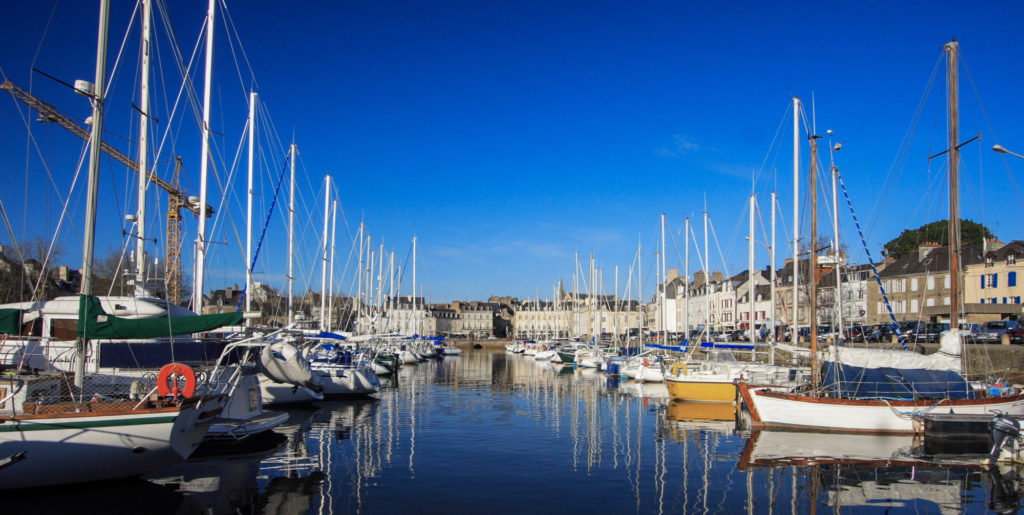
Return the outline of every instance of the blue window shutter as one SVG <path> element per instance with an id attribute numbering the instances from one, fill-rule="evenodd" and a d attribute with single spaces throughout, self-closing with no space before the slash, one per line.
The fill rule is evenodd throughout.
<path id="1" fill-rule="evenodd" d="M 992 276 L 992 287 L 994 288 L 998 287 L 998 273 L 993 273 Z"/>
<path id="2" fill-rule="evenodd" d="M 985 287 L 986 278 L 985 274 L 983 274 L 980 276 L 981 282 L 981 289 L 984 289 Z"/>
<path id="3" fill-rule="evenodd" d="M 1008 278 L 1007 285 L 1011 287 L 1017 286 L 1016 285 L 1016 272 L 1014 271 L 1010 271 L 1012 272 L 1008 272 Z"/>
<path id="4" fill-rule="evenodd" d="M 1006 297 L 1003 297 L 1002 300 L 1003 302 L 1001 303 L 1006 304 L 1006 299 L 1007 301 Z"/>
<path id="5" fill-rule="evenodd" d="M 981 300 L 981 304 L 985 304 L 985 300 L 983 297 Z"/>

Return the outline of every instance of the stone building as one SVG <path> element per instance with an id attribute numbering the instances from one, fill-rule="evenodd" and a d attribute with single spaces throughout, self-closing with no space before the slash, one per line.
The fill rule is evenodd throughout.
<path id="1" fill-rule="evenodd" d="M 889 263 L 879 273 L 879 278 L 888 298 L 892 311 L 897 321 L 914 321 L 949 322 L 950 291 L 949 248 L 935 243 L 922 243 L 917 249 Z M 886 323 L 890 321 L 890 312 L 877 288 L 868 288 L 868 320 L 870 324 Z M 964 268 L 982 263 L 981 251 L 972 246 L 964 245 L 961 254 L 961 263 Z M 969 322 L 977 321 L 975 317 L 967 316 Z M 961 292 L 964 285 L 961 280 Z M 965 310 L 966 315 L 971 310 Z"/>
<path id="2" fill-rule="evenodd" d="M 1016 240 L 1004 245 L 1000 244 L 996 241 L 990 240 L 987 245 L 988 249 L 984 256 L 983 262 L 967 265 L 964 277 L 964 301 L 967 306 L 968 318 L 971 322 L 1016 318 L 1022 314 L 1022 300 L 1024 293 L 1024 241 Z"/>

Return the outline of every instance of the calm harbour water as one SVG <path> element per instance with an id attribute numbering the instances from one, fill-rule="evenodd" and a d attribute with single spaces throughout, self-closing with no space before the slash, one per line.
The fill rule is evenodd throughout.
<path id="1" fill-rule="evenodd" d="M 11 513 L 459 513 L 558 513 L 592 510 L 619 513 L 794 513 L 884 511 L 940 513 L 1019 511 L 1017 483 L 1003 474 L 975 467 L 921 463 L 914 438 L 746 431 L 715 405 L 686 405 L 668 402 L 665 386 L 611 382 L 594 370 L 564 371 L 530 357 L 493 350 L 466 350 L 463 355 L 401 368 L 396 383 L 389 379 L 376 399 L 329 402 L 288 410 L 291 419 L 277 430 L 283 442 L 272 451 L 247 456 L 191 461 L 140 479 L 8 494 L 3 505 Z"/>

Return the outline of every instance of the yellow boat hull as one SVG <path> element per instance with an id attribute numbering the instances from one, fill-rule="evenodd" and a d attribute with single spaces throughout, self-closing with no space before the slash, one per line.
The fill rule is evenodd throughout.
<path id="1" fill-rule="evenodd" d="M 736 407 L 733 403 L 721 402 L 690 402 L 673 400 L 669 404 L 667 410 L 667 418 L 672 421 L 685 422 L 716 421 L 735 421 Z"/>
<path id="2" fill-rule="evenodd" d="M 684 377 L 679 379 L 670 378 L 666 381 L 669 395 L 672 400 L 694 401 L 735 402 L 737 395 L 737 391 L 734 382 L 698 380 L 689 380 Z"/>

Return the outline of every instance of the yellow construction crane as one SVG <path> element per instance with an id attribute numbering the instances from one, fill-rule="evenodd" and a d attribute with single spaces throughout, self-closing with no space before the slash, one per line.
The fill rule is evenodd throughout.
<path id="1" fill-rule="evenodd" d="M 189 197 L 178 188 L 179 175 L 182 165 L 181 158 L 177 156 L 171 182 L 165 181 L 150 170 L 148 180 L 168 193 L 167 229 L 165 251 L 166 282 L 168 287 L 167 296 L 168 300 L 176 304 L 180 301 L 181 265 L 181 220 L 180 209 L 185 208 L 199 216 L 200 211 L 199 202 L 195 197 Z M 89 140 L 90 130 L 79 125 L 73 120 L 63 114 L 55 107 L 33 96 L 9 80 L 0 83 L 0 89 L 7 90 L 13 97 L 39 113 L 38 122 L 54 122 L 85 141 Z M 103 141 L 100 147 L 102 151 L 137 173 L 141 173 L 138 163 Z M 205 210 L 207 218 L 213 214 L 213 208 L 207 205 Z"/>

